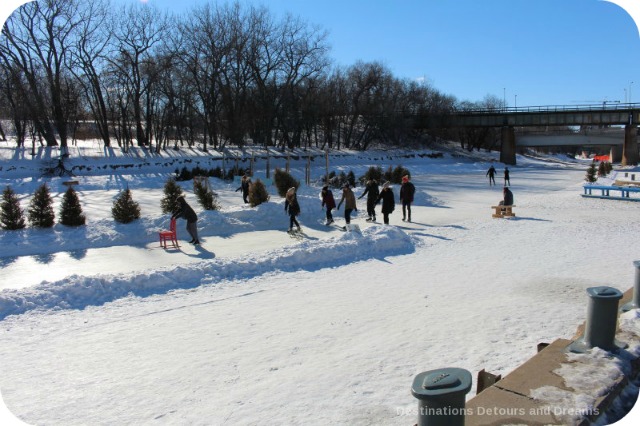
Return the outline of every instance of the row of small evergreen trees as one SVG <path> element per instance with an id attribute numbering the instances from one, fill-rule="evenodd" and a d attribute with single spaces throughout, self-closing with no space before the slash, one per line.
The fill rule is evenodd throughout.
<path id="1" fill-rule="evenodd" d="M 600 162 L 599 165 L 596 165 L 596 161 L 592 161 L 592 162 L 588 168 L 585 178 L 585 181 L 592 183 L 597 181 L 597 178 L 607 176 L 613 169 L 612 163 L 604 161 Z"/>
<path id="2" fill-rule="evenodd" d="M 55 214 L 50 190 L 46 184 L 42 184 L 36 191 L 29 204 L 26 216 L 31 227 L 40 228 L 49 228 L 55 224 Z M 0 228 L 7 230 L 18 230 L 26 227 L 25 214 L 20 205 L 19 199 L 10 186 L 4 190 L 0 207 Z M 85 225 L 86 221 L 78 195 L 74 188 L 69 186 L 63 197 L 59 213 L 59 223 L 68 226 L 78 226 Z M 114 201 L 112 208 L 112 218 L 119 223 L 129 223 L 139 218 L 141 213 L 139 204 L 133 200 L 131 189 L 125 188 Z M 173 213 L 180 209 L 176 199 L 183 194 L 182 188 L 177 183 L 175 178 L 169 178 L 165 184 L 160 205 L 163 213 Z M 384 173 L 380 167 L 372 167 L 360 178 L 361 184 L 373 178 L 380 183 L 386 180 L 400 184 L 402 176 L 409 175 L 409 171 L 398 165 L 395 169 L 390 168 Z M 195 181 L 194 192 L 199 204 L 206 210 L 220 210 L 220 205 L 217 194 L 200 181 Z M 258 179 L 250 184 L 248 200 L 251 207 L 255 207 L 269 200 L 270 196 L 263 182 Z M 274 181 L 279 195 L 284 197 L 288 189 L 292 187 L 298 188 L 301 184 L 292 175 L 285 171 L 277 169 L 274 176 Z M 351 170 L 347 175 L 342 171 L 339 175 L 329 174 L 329 182 L 334 186 L 341 186 L 348 182 L 352 187 L 356 185 L 355 176 Z"/>

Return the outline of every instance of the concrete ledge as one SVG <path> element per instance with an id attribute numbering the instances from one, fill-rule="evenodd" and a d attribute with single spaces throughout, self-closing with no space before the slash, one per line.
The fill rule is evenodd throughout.
<path id="1" fill-rule="evenodd" d="M 551 387 L 568 392 L 576 392 L 571 387 L 567 386 L 563 378 L 555 373 L 563 364 L 578 363 L 570 359 L 567 348 L 574 340 L 557 339 L 519 367 L 502 379 L 475 396 L 466 403 L 466 411 L 465 426 L 487 426 L 511 424 L 540 425 L 563 425 L 567 424 L 588 425 L 609 409 L 612 403 L 629 382 L 630 378 L 637 377 L 640 370 L 640 358 L 636 357 L 630 360 L 631 370 L 625 374 L 621 372 L 612 381 L 605 393 L 599 396 L 593 394 L 594 402 L 591 412 L 579 413 L 573 412 L 571 407 L 555 407 L 547 401 L 542 401 L 531 396 L 533 390 L 545 387 Z M 632 299 L 633 289 L 629 289 L 618 303 L 620 307 Z M 577 329 L 574 341 L 583 334 L 584 324 Z M 635 336 L 637 345 L 640 336 Z M 628 335 L 623 339 L 628 341 Z"/>

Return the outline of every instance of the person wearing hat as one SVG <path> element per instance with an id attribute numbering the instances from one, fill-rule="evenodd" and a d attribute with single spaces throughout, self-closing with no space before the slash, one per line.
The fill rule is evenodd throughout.
<path id="1" fill-rule="evenodd" d="M 297 199 L 296 191 L 296 187 L 291 187 L 287 192 L 285 198 L 285 212 L 289 214 L 290 218 L 289 232 L 293 231 L 294 224 L 299 232 L 301 228 L 296 218 L 297 215 L 300 214 L 301 209 Z"/>
<path id="2" fill-rule="evenodd" d="M 328 185 L 324 185 L 322 189 L 321 194 L 322 204 L 321 204 L 323 208 L 326 207 L 326 217 L 327 221 L 326 224 L 327 226 L 334 222 L 332 214 L 332 209 L 336 208 L 336 204 L 333 195 L 332 191 L 329 189 Z"/>
<path id="3" fill-rule="evenodd" d="M 344 215 L 346 224 L 350 224 L 350 217 L 353 210 L 357 211 L 356 200 L 355 196 L 353 192 L 350 188 L 348 183 L 343 186 L 342 197 L 339 203 L 338 202 L 337 210 L 339 210 L 342 203 L 345 202 L 345 208 Z M 344 227 L 346 230 L 346 226 Z"/>
<path id="4" fill-rule="evenodd" d="M 177 197 L 176 201 L 178 202 L 180 208 L 177 212 L 172 215 L 172 219 L 177 218 L 184 218 L 187 222 L 186 229 L 192 238 L 192 240 L 188 242 L 198 246 L 200 243 L 198 238 L 197 227 L 197 216 L 195 212 L 191 207 L 186 201 L 183 195 Z"/>
<path id="5" fill-rule="evenodd" d="M 389 224 L 389 215 L 393 212 L 395 208 L 395 204 L 394 195 L 392 190 L 390 186 L 390 182 L 386 181 L 376 203 L 382 201 L 382 211 L 384 224 Z"/>
<path id="6" fill-rule="evenodd" d="M 367 211 L 368 217 L 365 221 L 376 221 L 375 208 L 378 197 L 380 192 L 379 191 L 377 182 L 374 178 L 367 181 L 365 190 L 362 194 L 358 199 L 362 199 L 367 194 Z"/>
<path id="7" fill-rule="evenodd" d="M 402 177 L 402 182 L 399 197 L 402 204 L 402 210 L 403 216 L 401 220 L 411 222 L 411 204 L 414 199 L 415 190 L 415 186 L 410 182 L 408 174 Z"/>

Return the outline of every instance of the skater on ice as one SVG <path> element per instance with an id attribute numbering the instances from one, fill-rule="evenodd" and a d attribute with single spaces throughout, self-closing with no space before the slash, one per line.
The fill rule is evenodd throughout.
<path id="1" fill-rule="evenodd" d="M 491 186 L 493 182 L 493 185 L 497 184 L 495 182 L 495 178 L 496 170 L 492 164 L 485 175 L 489 177 L 489 181 L 490 185 Z"/>
<path id="2" fill-rule="evenodd" d="M 367 210 L 368 218 L 365 220 L 369 222 L 371 221 L 375 222 L 376 220 L 375 208 L 379 195 L 379 190 L 377 181 L 374 179 L 369 179 L 366 184 L 365 190 L 362 194 L 358 199 L 362 199 L 367 194 Z"/>
<path id="3" fill-rule="evenodd" d="M 378 202 L 382 200 L 382 211 L 384 224 L 389 224 L 389 215 L 393 212 L 395 208 L 395 204 L 394 195 L 389 182 L 387 181 L 384 185 L 379 197 Z"/>
<path id="4" fill-rule="evenodd" d="M 505 167 L 504 172 L 504 186 L 510 186 L 510 172 L 508 168 L 509 167 Z"/>
<path id="5" fill-rule="evenodd" d="M 176 198 L 176 199 L 181 209 L 172 215 L 172 219 L 177 218 L 182 218 L 187 221 L 186 228 L 187 231 L 192 238 L 193 239 L 188 242 L 198 246 L 200 243 L 198 238 L 197 227 L 197 222 L 198 218 L 195 212 L 189 204 L 185 200 L 184 196 L 180 196 Z"/>
<path id="6" fill-rule="evenodd" d="M 356 200 L 355 196 L 348 183 L 345 183 L 343 187 L 342 196 L 340 202 L 338 203 L 337 210 L 339 210 L 343 202 L 345 202 L 344 218 L 345 218 L 346 225 L 349 225 L 352 211 L 357 211 Z M 343 227 L 346 231 L 347 226 Z"/>
<path id="7" fill-rule="evenodd" d="M 411 204 L 414 199 L 415 190 L 415 186 L 411 183 L 408 175 L 402 176 L 402 182 L 399 197 L 402 204 L 402 212 L 403 216 L 401 220 L 411 222 Z"/>
<path id="8" fill-rule="evenodd" d="M 285 212 L 289 214 L 290 222 L 288 232 L 293 232 L 294 224 L 299 232 L 301 228 L 296 218 L 297 215 L 300 214 L 301 209 L 297 199 L 296 188 L 292 186 L 287 192 L 285 198 Z"/>
<path id="9" fill-rule="evenodd" d="M 322 189 L 321 194 L 322 203 L 322 207 L 326 209 L 326 224 L 327 226 L 334 222 L 332 214 L 332 210 L 337 207 L 336 206 L 335 200 L 332 192 L 326 184 Z"/>
<path id="10" fill-rule="evenodd" d="M 241 191 L 244 203 L 249 203 L 248 199 L 251 180 L 249 176 L 245 174 L 244 176 L 243 174 L 241 181 L 241 186 L 235 190 L 237 191 L 235 192 Z"/>

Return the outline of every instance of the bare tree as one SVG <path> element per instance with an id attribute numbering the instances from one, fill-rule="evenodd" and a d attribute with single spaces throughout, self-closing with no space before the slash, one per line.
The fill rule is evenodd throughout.
<path id="1" fill-rule="evenodd" d="M 75 43 L 70 50 L 70 69 L 80 84 L 94 120 L 99 134 L 102 139 L 104 146 L 111 146 L 108 113 L 105 92 L 104 81 L 101 76 L 105 69 L 106 62 L 105 57 L 111 38 L 112 22 L 108 0 L 86 0 L 78 10 L 81 18 Z"/>
<path id="2" fill-rule="evenodd" d="M 114 37 L 116 41 L 115 51 L 110 57 L 111 73 L 116 75 L 115 81 L 119 86 L 111 88 L 127 95 L 118 94 L 119 103 L 124 112 L 131 108 L 132 117 L 137 143 L 141 146 L 147 146 L 149 142 L 148 125 L 151 111 L 149 110 L 150 102 L 149 98 L 150 88 L 156 81 L 156 67 L 152 66 L 156 58 L 154 49 L 167 34 L 168 26 L 168 19 L 155 7 L 144 4 L 133 5 L 123 7 L 119 16 L 123 17 L 121 24 L 114 28 Z"/>
<path id="3" fill-rule="evenodd" d="M 21 92 L 31 94 L 25 100 L 38 133 L 42 135 L 49 146 L 58 145 L 56 133 L 60 140 L 60 145 L 63 150 L 67 147 L 69 114 L 77 103 L 77 99 L 71 98 L 76 95 L 72 87 L 70 74 L 67 65 L 70 44 L 75 36 L 75 32 L 79 24 L 80 16 L 77 12 L 79 0 L 41 0 L 24 4 L 7 21 L 2 31 L 3 36 L 0 40 L 0 58 L 6 70 L 12 73 L 19 72 L 24 76 L 24 80 L 19 78 L 14 80 L 23 85 Z"/>

